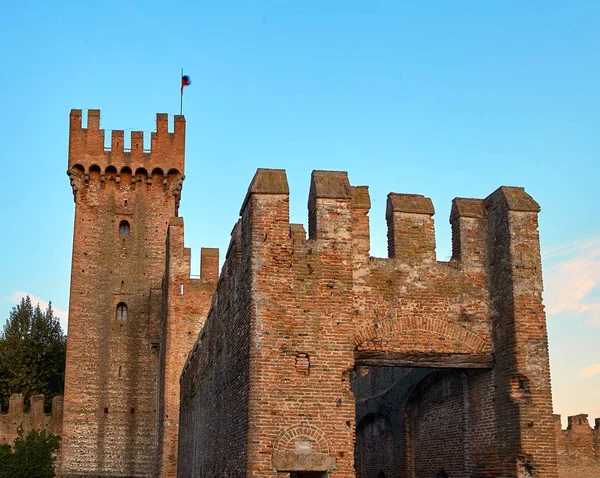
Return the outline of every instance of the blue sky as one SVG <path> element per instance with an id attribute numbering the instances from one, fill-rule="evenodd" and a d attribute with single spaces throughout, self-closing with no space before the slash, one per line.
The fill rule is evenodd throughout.
<path id="1" fill-rule="evenodd" d="M 74 204 L 66 174 L 69 109 L 101 108 L 103 129 L 154 130 L 156 112 L 178 113 L 180 68 L 193 78 L 186 91 L 184 109 L 187 121 L 186 177 L 181 210 L 186 222 L 186 244 L 193 248 L 194 270 L 198 270 L 200 246 L 219 247 L 223 254 L 250 180 L 257 167 L 286 168 L 291 190 L 291 220 L 304 223 L 311 169 L 348 170 L 353 185 L 370 185 L 371 199 L 372 256 L 386 256 L 385 199 L 389 191 L 425 194 L 434 200 L 438 259 L 449 259 L 451 249 L 448 219 L 452 197 L 484 197 L 501 185 L 522 185 L 542 206 L 540 220 L 555 410 L 563 415 L 581 413 L 600 417 L 600 224 L 598 220 L 600 167 L 600 54 L 600 4 L 596 1 L 411 2 L 383 1 L 131 2 L 21 1 L 5 5 L 0 20 L 0 53 L 3 61 L 0 79 L 0 160 L 6 175 L 0 194 L 4 232 L 0 237 L 0 325 L 23 292 L 54 304 L 59 311 L 67 311 Z"/>

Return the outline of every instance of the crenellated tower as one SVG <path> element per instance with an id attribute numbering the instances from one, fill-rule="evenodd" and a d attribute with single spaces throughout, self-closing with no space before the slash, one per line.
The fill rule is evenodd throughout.
<path id="1" fill-rule="evenodd" d="M 112 131 L 109 148 L 105 148 L 105 131 L 100 128 L 100 110 L 88 110 L 87 127 L 82 127 L 82 110 L 71 110 L 68 171 L 75 199 L 75 215 L 69 317 L 62 448 L 62 476 L 150 476 L 154 468 L 157 445 L 159 341 L 152 337 L 152 331 L 161 330 L 160 317 L 151 313 L 150 290 L 163 279 L 166 257 L 165 243 L 170 218 L 177 215 L 184 173 L 185 121 L 184 116 L 174 116 L 174 132 L 168 132 L 168 114 L 156 114 L 156 132 L 151 133 L 151 148 L 144 149 L 143 132 L 131 131 L 131 148 L 124 148 L 124 131 Z"/>

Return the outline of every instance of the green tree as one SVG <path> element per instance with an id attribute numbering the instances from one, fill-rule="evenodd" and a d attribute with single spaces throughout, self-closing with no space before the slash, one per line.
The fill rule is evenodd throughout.
<path id="1" fill-rule="evenodd" d="M 36 430 L 32 430 L 24 438 L 24 432 L 22 426 L 17 430 L 18 436 L 13 445 L 13 449 L 8 445 L 0 445 L 0 478 L 51 478 L 55 477 L 53 462 L 54 462 L 54 453 L 58 450 L 59 444 L 59 437 L 52 434 L 48 434 L 45 429 L 41 431 Z"/>
<path id="2" fill-rule="evenodd" d="M 34 308 L 28 296 L 13 308 L 0 336 L 0 404 L 3 410 L 7 408 L 10 394 L 23 393 L 28 405 L 30 395 L 45 394 L 47 408 L 53 397 L 63 393 L 66 350 L 66 338 L 57 319 L 54 315 L 50 303 L 44 313 L 38 305 Z"/>

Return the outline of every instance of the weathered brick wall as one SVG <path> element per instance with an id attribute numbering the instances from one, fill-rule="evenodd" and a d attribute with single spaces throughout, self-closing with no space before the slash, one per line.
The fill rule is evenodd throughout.
<path id="1" fill-rule="evenodd" d="M 22 426 L 25 434 L 32 430 L 43 430 L 56 435 L 60 435 L 62 430 L 63 402 L 63 396 L 57 396 L 52 399 L 52 407 L 50 413 L 44 413 L 44 395 L 35 395 L 30 398 L 29 412 L 24 412 L 24 399 L 22 394 L 15 394 L 10 397 L 8 411 L 0 410 L 0 443 L 12 444 L 17 436 L 17 429 Z"/>
<path id="2" fill-rule="evenodd" d="M 248 246 L 249 235 L 242 237 L 239 222 L 232 232 L 231 241 L 212 302 L 212 306 L 204 326 L 186 362 L 181 379 L 181 405 L 179 423 L 178 476 L 220 476 L 239 477 L 246 476 L 246 463 L 247 457 L 250 348 L 250 282 L 248 264 L 242 263 L 241 249 Z"/>
<path id="3" fill-rule="evenodd" d="M 410 442 L 410 452 L 406 457 L 405 469 L 410 470 L 405 476 L 435 476 L 462 477 L 471 475 L 468 452 L 468 411 L 465 398 L 467 393 L 466 379 L 454 373 L 447 373 L 440 377 L 433 375 L 421 382 L 414 398 L 408 407 L 406 419 L 406 440 Z"/>
<path id="4" fill-rule="evenodd" d="M 538 204 L 521 189 L 501 187 L 486 199 L 490 250 L 490 273 L 494 351 L 496 364 L 494 370 L 496 391 L 495 396 L 500 467 L 501 472 L 508 476 L 540 474 L 547 477 L 557 477 L 553 418 L 545 315 L 541 298 L 542 282 L 537 215 L 540 209 Z"/>
<path id="5" fill-rule="evenodd" d="M 405 409 L 411 393 L 420 381 L 437 369 L 398 367 L 359 367 L 351 374 L 352 390 L 356 399 L 356 425 L 355 464 L 357 478 L 376 478 L 382 471 L 386 478 L 397 478 L 401 476 L 405 459 L 403 455 L 404 443 Z"/>
<path id="6" fill-rule="evenodd" d="M 165 266 L 165 241 L 169 219 L 176 215 L 183 177 L 185 122 L 182 116 L 175 117 L 175 132 L 167 132 L 167 115 L 157 115 L 157 132 L 152 134 L 152 150 L 143 150 L 143 132 L 131 132 L 131 149 L 124 150 L 122 131 L 113 131 L 110 151 L 104 149 L 104 132 L 100 127 L 100 111 L 89 109 L 87 128 L 81 128 L 81 110 L 72 110 L 70 119 L 69 174 L 76 204 L 70 298 L 62 448 L 62 475 L 150 476 L 154 469 L 157 444 L 157 383 L 158 349 L 155 345 L 157 325 L 150 294 L 151 288 L 161 281 Z M 122 303 L 127 305 L 127 318 L 117 316 L 117 306 Z M 129 221 L 129 235 L 120 236 L 121 221 Z"/>
<path id="7" fill-rule="evenodd" d="M 201 248 L 201 278 L 190 278 L 191 260 L 191 250 L 184 247 L 183 218 L 177 217 L 170 219 L 166 243 L 167 255 L 165 273 L 162 284 L 162 305 L 159 380 L 158 463 L 157 467 L 161 477 L 175 477 L 177 473 L 177 458 L 180 402 L 179 397 L 179 379 L 186 359 L 206 318 L 216 286 L 218 275 L 218 249 Z"/>
<path id="8" fill-rule="evenodd" d="M 561 415 L 554 415 L 555 422 L 556 444 L 559 474 L 559 478 L 600 478 L 600 418 L 595 418 L 595 427 L 591 428 L 588 421 L 588 415 L 581 414 L 568 417 L 568 426 L 566 430 L 561 430 Z"/>
<path id="9" fill-rule="evenodd" d="M 352 389 L 356 398 L 356 416 L 357 424 L 355 454 L 357 478 L 376 478 L 382 471 L 386 478 L 399 478 L 407 476 L 434 476 L 444 470 L 450 477 L 475 476 L 493 476 L 495 451 L 498 445 L 495 439 L 495 428 L 492 372 L 487 370 L 463 370 L 459 374 L 438 368 L 380 367 L 359 367 L 352 375 Z M 451 394 L 452 387 L 460 388 L 461 403 Z M 370 424 L 375 421 L 386 424 L 385 428 Z M 392 453 L 381 445 L 390 446 L 391 440 Z M 415 473 L 415 467 L 421 469 L 419 473 Z"/>
<path id="10" fill-rule="evenodd" d="M 481 412 L 473 412 L 474 426 L 463 426 L 463 441 L 485 443 L 463 458 L 463 469 L 474 465 L 479 476 L 515 476 L 533 471 L 556 477 L 556 462 L 552 424 L 545 321 L 541 299 L 541 277 L 536 203 L 520 188 L 501 188 L 485 200 L 455 199 L 452 210 L 453 258 L 449 263 L 436 262 L 431 200 L 417 195 L 389 194 L 387 207 L 389 259 L 369 258 L 368 188 L 350 186 L 346 173 L 313 171 L 309 199 L 309 239 L 301 225 L 289 225 L 287 183 L 284 170 L 259 170 L 251 183 L 238 223 L 240 268 L 229 268 L 228 280 L 240 280 L 246 287 L 239 296 L 224 295 L 221 281 L 197 348 L 182 376 L 182 433 L 180 458 L 197 449 L 204 455 L 180 468 L 180 476 L 215 476 L 227 472 L 232 459 L 221 438 L 246 418 L 248 423 L 244 460 L 236 461 L 236 472 L 250 476 L 281 476 L 294 471 L 330 471 L 330 477 L 354 476 L 355 397 L 350 389 L 350 373 L 355 366 L 438 367 L 463 369 L 469 380 L 462 393 L 465 404 L 481 399 Z M 218 428 L 214 420 L 223 417 L 224 410 L 217 411 L 223 396 L 213 389 L 235 370 L 249 371 L 245 404 L 234 407 Z M 220 329 L 218 324 L 231 324 L 244 346 L 237 352 L 225 346 L 232 341 L 230 328 Z M 216 359 L 212 346 L 218 354 L 222 347 L 228 351 L 228 362 Z M 450 463 L 450 476 L 459 474 Z"/>

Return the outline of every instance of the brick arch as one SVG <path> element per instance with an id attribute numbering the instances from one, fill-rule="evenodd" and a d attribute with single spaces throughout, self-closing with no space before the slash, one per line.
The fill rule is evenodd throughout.
<path id="1" fill-rule="evenodd" d="M 481 353 L 487 348 L 487 341 L 475 333 L 462 326 L 439 319 L 435 319 L 415 317 L 415 318 L 392 319 L 380 322 L 373 322 L 363 326 L 355 333 L 354 340 L 354 345 L 355 349 L 359 349 L 366 342 L 379 340 L 387 336 L 399 335 L 405 332 L 422 332 L 434 334 L 446 337 L 461 343 L 469 350 L 474 353 Z"/>
<path id="2" fill-rule="evenodd" d="M 324 432 L 318 427 L 311 425 L 295 425 L 283 430 L 274 442 L 273 449 L 277 451 L 294 451 L 295 447 L 295 441 L 300 439 L 311 441 L 313 448 L 313 452 L 320 453 L 329 454 L 330 444 Z"/>

